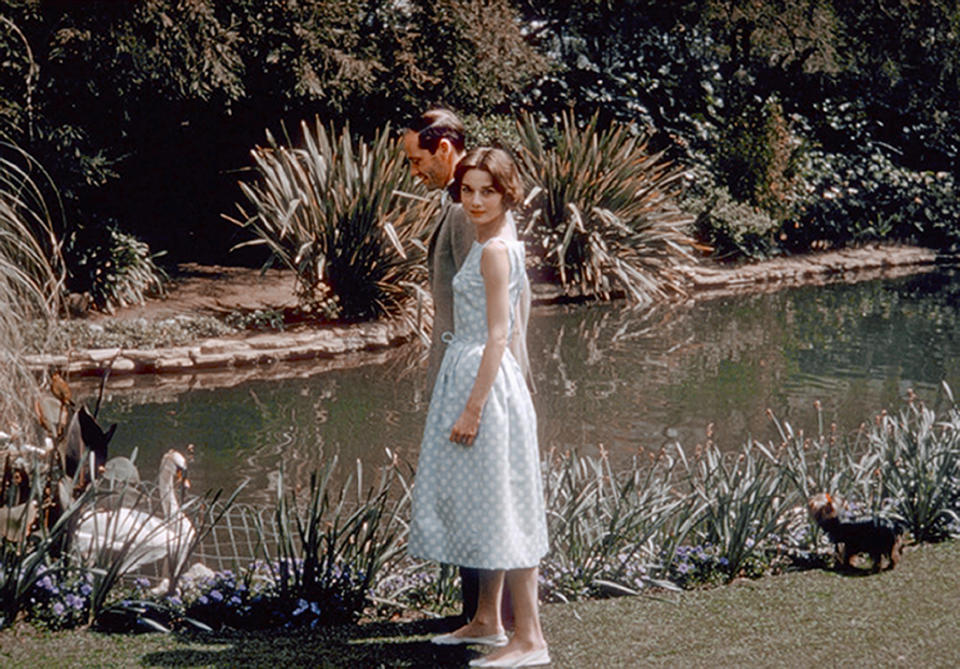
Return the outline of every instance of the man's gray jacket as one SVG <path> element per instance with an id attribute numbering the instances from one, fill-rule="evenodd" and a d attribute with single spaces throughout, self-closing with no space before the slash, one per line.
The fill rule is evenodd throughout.
<path id="1" fill-rule="evenodd" d="M 468 220 L 460 204 L 451 202 L 444 192 L 444 202 L 429 240 L 427 261 L 434 306 L 434 316 L 428 362 L 427 381 L 427 391 L 431 394 L 446 346 L 440 337 L 444 331 L 454 332 L 453 307 L 453 292 L 452 281 L 467 255 L 475 238 L 473 226 Z"/>

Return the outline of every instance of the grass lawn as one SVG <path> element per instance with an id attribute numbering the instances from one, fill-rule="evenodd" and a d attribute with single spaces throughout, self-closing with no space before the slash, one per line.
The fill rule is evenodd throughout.
<path id="1" fill-rule="evenodd" d="M 898 569 L 876 575 L 850 576 L 824 571 L 810 571 L 765 578 L 707 590 L 668 594 L 662 598 L 640 597 L 544 606 L 542 618 L 556 668 L 659 667 L 759 667 L 866 666 L 954 667 L 960 665 L 960 541 L 908 548 Z M 433 647 L 428 637 L 448 628 L 444 620 L 408 623 L 379 623 L 316 631 L 278 634 L 197 636 L 143 635 L 105 635 L 87 631 L 44 633 L 22 624 L 0 633 L 0 664 L 4 667 L 130 667 L 322 667 L 463 667 L 476 653 L 473 649 Z"/>

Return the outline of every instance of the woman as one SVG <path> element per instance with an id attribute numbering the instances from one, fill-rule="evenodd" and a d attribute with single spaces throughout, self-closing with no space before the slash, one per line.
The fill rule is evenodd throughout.
<path id="1" fill-rule="evenodd" d="M 481 569 L 479 600 L 475 617 L 457 631 L 432 639 L 439 644 L 475 643 L 504 647 L 470 663 L 473 667 L 523 667 L 550 662 L 539 621 L 537 594 L 537 566 L 548 548 L 534 409 L 521 366 L 508 346 L 512 336 L 524 337 L 528 291 L 522 242 L 515 240 L 509 209 L 519 203 L 522 193 L 517 169 L 511 158 L 501 149 L 481 148 L 469 152 L 458 164 L 453 188 L 474 228 L 476 239 L 454 280 L 454 333 L 443 333 L 448 344 L 431 397 L 414 488 L 409 550 L 414 556 Z M 514 611 L 515 633 L 508 641 L 499 614 L 504 580 L 509 590 Z"/>

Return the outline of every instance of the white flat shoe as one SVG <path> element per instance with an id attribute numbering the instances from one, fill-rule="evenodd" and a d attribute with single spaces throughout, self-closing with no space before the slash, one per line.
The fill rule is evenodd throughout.
<path id="1" fill-rule="evenodd" d="M 504 632 L 502 632 L 492 635 L 478 637 L 456 636 L 452 633 L 436 636 L 431 639 L 431 643 L 438 645 L 458 645 L 477 644 L 495 646 L 503 646 L 507 644 L 508 638 Z"/>
<path id="2" fill-rule="evenodd" d="M 543 648 L 507 658 L 490 659 L 488 658 L 479 658 L 469 661 L 470 667 L 525 667 L 549 664 L 551 661 L 547 648 Z"/>

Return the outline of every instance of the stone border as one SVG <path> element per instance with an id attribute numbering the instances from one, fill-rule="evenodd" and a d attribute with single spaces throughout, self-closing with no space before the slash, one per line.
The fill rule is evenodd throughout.
<path id="1" fill-rule="evenodd" d="M 190 345 L 160 349 L 131 349 L 113 348 L 78 351 L 71 354 L 26 356 L 28 364 L 35 369 L 61 369 L 72 377 L 99 376 L 109 367 L 112 377 L 141 374 L 191 376 L 218 370 L 220 379 L 213 385 L 224 385 L 224 374 L 243 378 L 272 377 L 276 372 L 270 369 L 277 363 L 344 357 L 344 354 L 387 349 L 412 340 L 416 336 L 412 327 L 398 320 L 289 332 L 206 339 Z M 688 282 L 689 297 L 695 300 L 716 298 L 738 293 L 771 291 L 790 287 L 843 281 L 850 282 L 930 271 L 943 261 L 956 262 L 957 258 L 940 256 L 933 250 L 914 247 L 870 245 L 806 256 L 790 256 L 734 267 L 685 266 L 679 269 Z M 538 284 L 533 286 L 534 302 L 540 304 L 581 301 L 586 298 L 566 294 L 555 286 Z M 281 376 L 299 373 L 288 370 Z"/>
<path id="2" fill-rule="evenodd" d="M 192 345 L 158 349 L 134 349 L 112 348 L 83 350 L 68 354 L 27 356 L 28 365 L 38 369 L 61 369 L 71 376 L 101 375 L 108 367 L 112 376 L 135 374 L 182 374 L 229 368 L 241 369 L 278 363 L 330 358 L 347 353 L 386 349 L 410 340 L 414 335 L 413 329 L 401 321 L 362 323 L 350 326 L 338 326 L 321 329 L 256 335 L 248 337 L 204 339 Z"/>
<path id="3" fill-rule="evenodd" d="M 878 278 L 888 278 L 933 270 L 938 264 L 957 262 L 955 257 L 942 256 L 933 250 L 919 247 L 870 245 L 810 255 L 780 257 L 761 262 L 729 268 L 696 266 L 680 268 L 688 283 L 691 296 L 699 300 L 745 292 L 760 292 L 806 285 L 819 285 L 835 282 L 856 282 Z"/>

